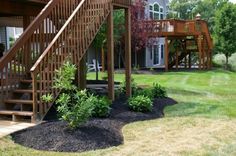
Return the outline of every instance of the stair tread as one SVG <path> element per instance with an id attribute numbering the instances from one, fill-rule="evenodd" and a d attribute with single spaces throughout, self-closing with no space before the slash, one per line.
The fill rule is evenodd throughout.
<path id="1" fill-rule="evenodd" d="M 26 83 L 32 83 L 32 80 L 22 80 L 19 82 Z"/>
<path id="2" fill-rule="evenodd" d="M 33 101 L 32 100 L 28 100 L 14 99 L 11 99 L 3 101 L 6 103 L 18 103 L 29 104 L 33 104 Z"/>
<path id="3" fill-rule="evenodd" d="M 33 114 L 33 112 L 27 111 L 20 111 L 6 110 L 0 110 L 0 114 L 5 115 L 12 115 L 27 116 L 32 116 Z"/>
<path id="4" fill-rule="evenodd" d="M 16 93 L 32 93 L 33 92 L 32 89 L 17 89 L 13 91 Z"/>

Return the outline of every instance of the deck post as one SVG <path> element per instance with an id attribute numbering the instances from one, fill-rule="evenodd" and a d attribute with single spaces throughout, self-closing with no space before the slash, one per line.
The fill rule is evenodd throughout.
<path id="1" fill-rule="evenodd" d="M 199 68 L 201 71 L 202 67 L 202 49 L 201 38 L 199 35 L 197 39 L 198 46 L 199 60 Z"/>
<path id="2" fill-rule="evenodd" d="M 166 36 L 165 41 L 165 71 L 168 72 L 169 70 L 169 50 L 168 39 Z"/>
<path id="3" fill-rule="evenodd" d="M 189 69 L 191 69 L 191 51 L 189 51 L 189 56 L 188 61 Z"/>
<path id="4" fill-rule="evenodd" d="M 86 55 L 84 55 L 80 61 L 79 64 L 79 75 L 78 73 L 79 77 L 79 89 L 81 90 L 86 89 L 86 72 L 87 74 L 86 69 Z"/>
<path id="5" fill-rule="evenodd" d="M 126 29 L 124 30 L 126 30 L 125 35 L 125 68 L 126 72 L 125 70 L 126 76 L 126 94 L 129 98 L 132 94 L 131 83 L 131 12 L 130 8 L 126 8 L 128 9 L 125 9 L 125 25 Z"/>
<path id="6" fill-rule="evenodd" d="M 178 57 L 179 53 L 178 55 L 179 51 L 178 46 L 176 49 L 176 61 L 175 59 L 176 63 L 175 61 L 176 65 L 175 63 L 176 69 L 177 71 L 178 69 L 178 65 L 179 61 Z"/>
<path id="7" fill-rule="evenodd" d="M 108 48 L 107 55 L 108 74 L 108 97 L 112 100 L 116 99 L 115 98 L 114 87 L 114 40 L 113 35 L 114 31 L 113 20 L 113 6 L 111 3 L 111 11 L 109 15 L 108 14 L 108 19 L 107 23 L 108 27 L 107 36 L 107 44 Z"/>

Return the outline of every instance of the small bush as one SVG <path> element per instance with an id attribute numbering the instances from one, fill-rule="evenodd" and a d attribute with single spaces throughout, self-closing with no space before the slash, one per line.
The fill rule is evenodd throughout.
<path id="1" fill-rule="evenodd" d="M 120 85 L 119 89 L 118 90 L 118 95 L 120 96 L 122 94 L 126 94 L 126 81 L 124 80 Z M 136 92 L 138 88 L 136 83 L 135 83 L 133 78 L 131 78 L 131 84 L 132 94 L 136 94 L 134 93 Z"/>
<path id="2" fill-rule="evenodd" d="M 128 104 L 131 110 L 138 112 L 148 112 L 152 110 L 153 105 L 151 99 L 143 95 L 139 95 L 139 96 L 132 97 L 128 100 Z"/>
<path id="3" fill-rule="evenodd" d="M 137 89 L 137 90 L 134 95 L 135 96 L 144 95 L 142 96 L 148 97 L 152 100 L 154 98 L 153 89 L 151 88 L 147 88 L 143 89 Z"/>
<path id="4" fill-rule="evenodd" d="M 94 117 L 106 117 L 110 114 L 111 106 L 110 108 L 111 102 L 108 98 L 104 97 L 98 97 L 95 103 L 94 108 L 92 115 Z"/>
<path id="5" fill-rule="evenodd" d="M 88 96 L 86 90 L 82 91 L 79 91 L 73 95 L 62 93 L 59 97 L 56 102 L 58 104 L 58 108 L 57 109 L 59 113 L 61 121 L 62 120 L 68 122 L 70 128 L 75 128 L 85 123 L 92 115 L 95 103 L 96 103 L 97 99 L 95 96 L 91 95 Z"/>
<path id="6" fill-rule="evenodd" d="M 216 67 L 224 67 L 226 63 L 226 58 L 224 54 L 216 54 L 213 58 L 213 65 Z"/>
<path id="7" fill-rule="evenodd" d="M 154 99 L 155 98 L 166 98 L 167 96 L 167 94 L 166 89 L 159 84 L 158 83 L 154 83 L 153 86 L 152 91 Z"/>

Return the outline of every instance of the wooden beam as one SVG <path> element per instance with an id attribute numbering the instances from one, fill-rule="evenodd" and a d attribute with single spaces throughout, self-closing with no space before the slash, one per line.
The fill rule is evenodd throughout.
<path id="1" fill-rule="evenodd" d="M 125 67 L 126 73 L 125 71 L 126 75 L 126 94 L 128 97 L 132 96 L 131 79 L 131 12 L 130 8 L 126 9 L 125 10 L 125 25 L 126 29 L 124 30 L 126 30 L 125 35 Z"/>
<path id="2" fill-rule="evenodd" d="M 46 4 L 35 4 L 24 2 L 5 0 L 1 0 L 0 11 L 0 15 L 19 16 L 34 16 L 38 15 L 41 10 L 42 10 L 45 5 Z"/>
<path id="3" fill-rule="evenodd" d="M 165 71 L 168 72 L 169 68 L 169 50 L 168 39 L 166 36 L 165 41 Z"/>
<path id="4" fill-rule="evenodd" d="M 114 32 L 113 17 L 113 5 L 111 5 L 111 11 L 109 15 L 108 14 L 108 19 L 107 23 L 108 27 L 107 36 L 107 44 L 108 48 L 107 55 L 108 74 L 108 95 L 111 100 L 113 100 L 115 99 L 114 86 L 114 35 L 113 37 Z"/>

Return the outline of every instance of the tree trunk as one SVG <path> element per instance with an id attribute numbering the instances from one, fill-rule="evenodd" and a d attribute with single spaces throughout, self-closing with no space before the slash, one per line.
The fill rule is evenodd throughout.
<path id="1" fill-rule="evenodd" d="M 95 53 L 95 61 L 96 59 L 95 66 L 96 76 L 96 80 L 98 80 L 98 50 L 96 48 Z"/>
<path id="2" fill-rule="evenodd" d="M 228 54 L 224 55 L 226 56 L 226 60 L 225 69 L 228 70 L 229 68 L 229 63 L 228 65 L 229 59 L 229 58 Z"/>

